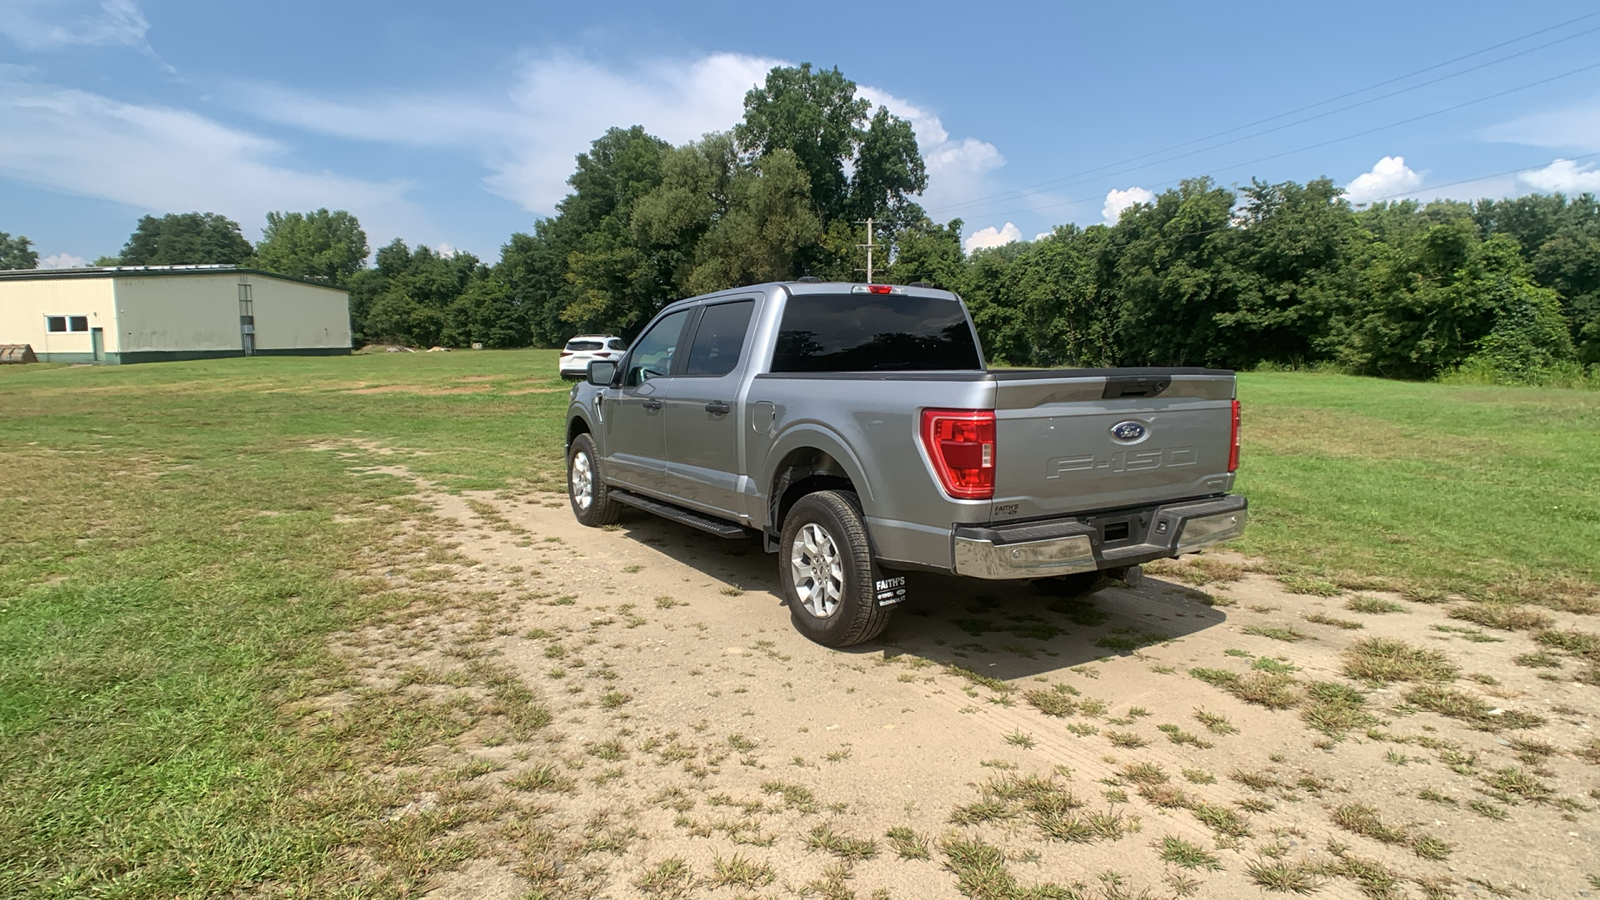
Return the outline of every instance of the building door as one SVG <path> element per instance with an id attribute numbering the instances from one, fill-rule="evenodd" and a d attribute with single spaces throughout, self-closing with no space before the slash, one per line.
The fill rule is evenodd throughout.
<path id="1" fill-rule="evenodd" d="M 256 345 L 255 338 L 252 289 L 250 284 L 242 281 L 239 285 L 239 304 L 241 335 L 241 346 L 244 356 L 250 356 L 254 354 Z"/>
<path id="2" fill-rule="evenodd" d="M 93 328 L 91 331 L 92 357 L 95 362 L 104 362 L 105 358 L 103 332 L 103 328 Z"/>

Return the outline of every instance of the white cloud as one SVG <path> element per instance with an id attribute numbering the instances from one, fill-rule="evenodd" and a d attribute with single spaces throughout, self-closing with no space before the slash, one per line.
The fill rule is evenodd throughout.
<path id="1" fill-rule="evenodd" d="M 957 205 L 992 192 L 987 174 L 1006 163 L 1004 157 L 994 145 L 971 137 L 952 139 L 938 116 L 910 102 L 873 87 L 862 85 L 857 93 L 875 106 L 884 106 L 892 113 L 910 121 L 916 134 L 920 151 L 923 155 L 929 178 L 929 186 L 922 198 L 923 207 L 930 209 Z"/>
<path id="2" fill-rule="evenodd" d="M 68 46 L 126 46 L 140 51 L 169 71 L 174 70 L 157 56 L 146 36 L 150 26 L 139 6 L 132 0 L 103 0 L 96 5 L 79 0 L 0 0 L 0 32 L 21 48 L 32 51 L 50 50 Z"/>
<path id="3" fill-rule="evenodd" d="M 1135 186 L 1124 190 L 1113 189 L 1107 193 L 1101 212 L 1103 220 L 1108 224 L 1115 225 L 1125 209 L 1152 201 L 1155 196 L 1152 192 L 1144 188 Z"/>
<path id="4" fill-rule="evenodd" d="M 0 65 L 0 164 L 0 174 L 67 193 L 112 200 L 155 213 L 197 210 L 219 212 L 240 222 L 250 235 L 267 211 L 283 209 L 344 208 L 359 216 L 371 234 L 416 233 L 421 216 L 404 196 L 407 184 L 377 183 L 293 166 L 288 147 L 180 108 L 127 104 L 93 93 L 31 81 L 19 67 Z"/>
<path id="5" fill-rule="evenodd" d="M 1409 168 L 1402 156 L 1386 156 L 1379 160 L 1370 171 L 1357 176 L 1345 187 L 1345 196 L 1352 204 L 1361 205 L 1380 199 L 1415 191 L 1421 186 L 1423 175 Z"/>
<path id="6" fill-rule="evenodd" d="M 1488 140 L 1551 148 L 1566 148 L 1590 152 L 1600 151 L 1600 100 L 1590 100 L 1563 108 L 1527 116 L 1491 126 L 1482 132 L 1482 137 Z"/>
<path id="7" fill-rule="evenodd" d="M 1019 228 L 1011 222 L 1006 222 L 1004 226 L 998 229 L 992 226 L 979 230 L 967 238 L 965 242 L 965 249 L 969 254 L 975 250 L 997 247 L 1020 240 L 1022 236 Z"/>
<path id="8" fill-rule="evenodd" d="M 489 190 L 514 201 L 531 212 L 550 214 L 567 192 L 566 180 L 573 170 L 575 158 L 609 127 L 638 125 L 675 145 L 733 127 L 743 116 L 743 94 L 762 81 L 775 60 L 722 52 L 694 61 L 660 60 L 644 63 L 630 71 L 614 71 L 567 53 L 525 60 L 514 84 L 499 98 L 459 95 L 404 95 L 335 101 L 271 87 L 248 88 L 246 109 L 271 121 L 355 140 L 466 150 L 478 154 L 491 174 L 484 180 Z"/>
<path id="9" fill-rule="evenodd" d="M 1579 165 L 1570 160 L 1556 159 L 1545 168 L 1519 174 L 1519 180 L 1538 191 L 1574 194 L 1586 192 L 1600 193 L 1600 172 L 1591 164 Z"/>
<path id="10" fill-rule="evenodd" d="M 513 83 L 499 95 L 408 94 L 337 100 L 269 86 L 244 87 L 240 107 L 269 121 L 354 140 L 462 150 L 476 154 L 489 171 L 485 186 L 534 213 L 551 214 L 565 194 L 574 159 L 609 127 L 638 125 L 675 145 L 735 126 L 743 117 L 743 96 L 783 60 L 723 52 L 692 60 L 662 59 L 641 62 L 628 69 L 610 68 L 567 52 L 524 59 Z M 930 175 L 924 205 L 954 203 L 985 191 L 984 174 L 1005 163 L 995 146 L 972 138 L 952 138 L 936 115 L 876 88 L 860 86 L 859 95 L 911 121 Z"/>
<path id="11" fill-rule="evenodd" d="M 78 268 L 87 265 L 87 260 L 82 257 L 67 253 L 58 253 L 38 259 L 38 268 L 45 269 Z"/>

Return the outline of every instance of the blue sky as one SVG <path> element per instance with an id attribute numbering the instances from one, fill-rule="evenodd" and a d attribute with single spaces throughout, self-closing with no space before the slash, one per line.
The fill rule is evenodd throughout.
<path id="1" fill-rule="evenodd" d="M 574 157 L 608 126 L 637 124 L 677 144 L 737 122 L 743 95 L 774 63 L 837 66 L 872 99 L 913 120 L 931 173 L 924 205 L 937 221 L 961 217 L 970 246 L 1034 237 L 1061 223 L 1093 224 L 1185 177 L 1208 174 L 1224 184 L 1331 177 L 1359 201 L 1397 196 L 1470 198 L 1600 188 L 1600 11 L 1572 2 L 1119 3 L 891 4 L 524 3 L 166 2 L 159 0 L 0 0 L 0 231 L 26 235 L 52 264 L 116 253 L 143 213 L 218 211 L 240 222 L 253 241 L 270 210 L 349 209 L 361 219 L 374 249 L 393 238 L 473 252 L 492 262 L 510 233 L 527 230 L 562 197 Z"/>

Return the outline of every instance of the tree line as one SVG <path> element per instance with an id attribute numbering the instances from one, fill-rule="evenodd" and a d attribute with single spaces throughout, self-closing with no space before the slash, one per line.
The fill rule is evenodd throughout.
<path id="1" fill-rule="evenodd" d="M 744 99 L 744 118 L 732 128 L 676 147 L 636 127 L 610 129 L 579 156 L 556 214 L 509 238 L 496 263 L 394 240 L 372 255 L 357 219 L 345 211 L 269 213 L 261 242 L 252 246 L 224 216 L 196 213 L 143 217 L 121 253 L 96 264 L 241 263 L 349 287 L 355 341 L 505 347 L 558 345 L 575 333 L 633 334 L 670 300 L 743 284 L 815 275 L 827 280 L 862 280 L 863 220 L 873 219 L 882 250 L 875 279 L 895 283 L 927 282 L 956 290 L 968 301 L 991 361 L 1024 366 L 1205 365 L 1237 368 L 1323 366 L 1386 377 L 1419 379 L 1464 372 L 1497 381 L 1538 381 L 1600 365 L 1600 202 L 1592 196 L 1533 195 L 1505 200 L 1380 203 L 1357 211 L 1329 179 L 1227 188 L 1200 177 L 1124 211 L 1115 224 L 1059 227 L 1039 240 L 963 253 L 960 220 L 935 224 L 915 201 L 928 182 L 911 123 L 867 102 L 843 73 L 806 66 L 774 68 Z M 31 267 L 27 239 L 0 234 L 0 263 Z"/>

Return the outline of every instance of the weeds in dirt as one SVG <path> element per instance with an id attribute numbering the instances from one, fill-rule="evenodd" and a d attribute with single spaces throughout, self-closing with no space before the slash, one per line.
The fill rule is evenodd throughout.
<path id="1" fill-rule="evenodd" d="M 1204 802 L 1191 805 L 1190 811 L 1196 819 L 1216 833 L 1219 837 L 1237 839 L 1248 837 L 1251 832 L 1247 818 L 1229 808 Z"/>
<path id="2" fill-rule="evenodd" d="M 1368 595 L 1356 595 L 1348 599 L 1344 605 L 1345 609 L 1356 612 L 1371 614 L 1384 614 L 1406 612 L 1406 607 L 1395 601 Z"/>
<path id="3" fill-rule="evenodd" d="M 1305 620 L 1312 623 L 1326 625 L 1346 630 L 1360 629 L 1364 627 L 1363 623 L 1357 621 L 1335 617 L 1320 612 L 1304 616 Z"/>
<path id="4" fill-rule="evenodd" d="M 900 859 L 930 859 L 930 854 L 928 843 L 924 837 L 911 828 L 903 826 L 889 828 L 885 836 L 891 848 Z"/>
<path id="5" fill-rule="evenodd" d="M 1247 863 L 1246 870 L 1254 883 L 1266 890 L 1275 892 L 1309 894 L 1316 892 L 1322 886 L 1316 868 L 1303 862 L 1293 863 L 1280 859 L 1258 859 Z"/>
<path id="6" fill-rule="evenodd" d="M 1335 682 L 1312 681 L 1305 684 L 1306 704 L 1301 713 L 1302 719 L 1312 728 L 1332 738 L 1342 738 L 1348 731 L 1376 724 L 1377 719 L 1365 710 L 1366 697 L 1359 691 L 1347 685 Z"/>
<path id="7" fill-rule="evenodd" d="M 1194 718 L 1207 728 L 1212 734 L 1226 735 L 1238 733 L 1238 729 L 1223 715 L 1210 712 L 1202 708 L 1198 708 L 1193 711 Z"/>
<path id="8" fill-rule="evenodd" d="M 854 862 L 873 858 L 877 853 L 877 845 L 875 840 L 868 838 L 858 838 L 835 831 L 829 824 L 818 824 L 808 834 L 804 842 L 808 849 L 826 852 L 846 861 Z"/>
<path id="9" fill-rule="evenodd" d="M 1024 699 L 1041 712 L 1047 715 L 1058 717 L 1069 717 L 1077 711 L 1077 702 L 1072 695 L 1076 693 L 1067 685 L 1057 684 L 1050 690 L 1035 689 L 1024 693 Z"/>
<path id="10" fill-rule="evenodd" d="M 1201 869 L 1209 871 L 1220 871 L 1222 867 L 1220 858 L 1197 845 L 1173 836 L 1167 836 L 1162 839 L 1160 846 L 1160 857 L 1163 861 L 1188 869 Z"/>
<path id="11" fill-rule="evenodd" d="M 1553 623 L 1551 617 L 1543 611 L 1526 606 L 1479 602 L 1453 607 L 1448 614 L 1451 618 L 1471 622 L 1482 626 L 1503 630 L 1547 630 Z"/>
<path id="12" fill-rule="evenodd" d="M 1280 641 L 1293 643 L 1313 638 L 1311 635 L 1301 632 L 1290 625 L 1250 625 L 1240 629 L 1243 633 L 1266 637 Z"/>
<path id="13" fill-rule="evenodd" d="M 1374 683 L 1385 684 L 1396 681 L 1429 682 L 1453 681 L 1460 673 L 1459 667 L 1440 651 L 1416 647 L 1399 640 L 1384 638 L 1371 638 L 1356 642 L 1343 652 L 1343 672 L 1350 677 Z"/>
<path id="14" fill-rule="evenodd" d="M 1289 593 L 1314 596 L 1331 597 L 1336 596 L 1342 592 L 1340 587 L 1332 582 L 1309 575 L 1290 573 L 1276 575 L 1277 579 Z"/>
<path id="15" fill-rule="evenodd" d="M 681 900 L 690 896 L 696 881 L 693 871 L 685 860 L 677 857 L 671 857 L 651 866 L 634 881 L 634 886 L 650 897 L 662 900 Z"/>
<path id="16" fill-rule="evenodd" d="M 1506 729 L 1521 729 L 1537 727 L 1545 723 L 1544 717 L 1529 712 L 1493 707 L 1480 698 L 1452 688 L 1438 685 L 1422 685 L 1407 692 L 1405 698 L 1408 703 L 1429 711 L 1465 722 L 1478 730 L 1494 732 Z"/>

